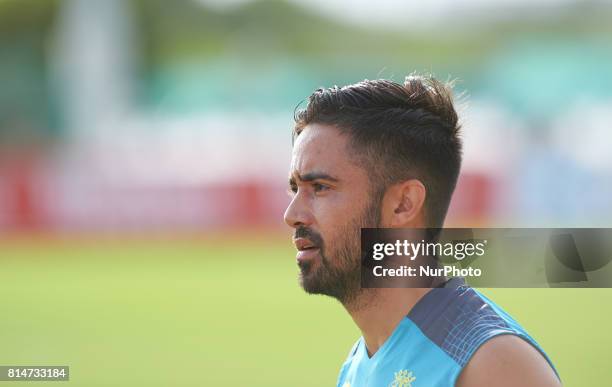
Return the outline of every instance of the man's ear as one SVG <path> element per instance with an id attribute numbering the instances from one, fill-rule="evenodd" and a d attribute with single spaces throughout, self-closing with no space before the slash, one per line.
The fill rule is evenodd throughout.
<path id="1" fill-rule="evenodd" d="M 426 197 L 426 189 L 422 182 L 416 179 L 412 179 L 390 186 L 383 199 L 382 212 L 382 221 L 384 226 L 393 228 L 402 227 L 425 227 L 425 222 L 424 205 Z"/>

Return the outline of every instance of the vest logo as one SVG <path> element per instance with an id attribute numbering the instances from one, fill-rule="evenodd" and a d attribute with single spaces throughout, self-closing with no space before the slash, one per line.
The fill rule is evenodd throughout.
<path id="1" fill-rule="evenodd" d="M 394 381 L 388 386 L 391 387 L 412 387 L 412 384 L 416 379 L 415 375 L 414 377 L 412 371 L 404 370 L 400 370 L 400 371 L 394 373 Z"/>
<path id="2" fill-rule="evenodd" d="M 350 383 L 348 382 L 347 382 L 343 384 L 343 387 L 351 387 Z"/>

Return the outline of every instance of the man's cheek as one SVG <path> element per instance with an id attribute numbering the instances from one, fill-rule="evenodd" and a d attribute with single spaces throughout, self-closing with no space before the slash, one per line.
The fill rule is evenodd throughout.
<path id="1" fill-rule="evenodd" d="M 336 192 L 332 191 L 325 197 L 320 199 L 318 204 L 321 209 L 322 215 L 325 214 L 336 218 L 341 217 L 347 219 L 357 212 L 361 204 L 360 198 L 353 197 L 344 192 Z"/>
<path id="2" fill-rule="evenodd" d="M 329 236 L 329 234 L 334 232 L 334 230 L 340 228 L 348 217 L 346 212 L 339 211 L 335 208 L 331 208 L 325 209 L 320 212 L 317 217 L 317 224 L 320 230 L 321 235 L 326 241 Z"/>

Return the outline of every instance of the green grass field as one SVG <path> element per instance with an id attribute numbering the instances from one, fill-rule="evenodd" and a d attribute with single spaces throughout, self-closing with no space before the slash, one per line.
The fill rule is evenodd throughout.
<path id="1" fill-rule="evenodd" d="M 91 386 L 334 386 L 338 369 L 359 333 L 340 305 L 328 298 L 305 295 L 298 286 L 294 252 L 287 238 L 136 240 L 127 241 L 95 240 L 86 241 L 13 239 L 0 241 L 0 294 L 1 298 L 0 339 L 0 365 L 70 365 L 71 379 L 66 385 Z M 612 386 L 612 335 L 607 324 L 612 316 L 612 290 L 576 289 L 507 289 L 484 291 L 513 315 L 537 339 L 557 365 L 566 386 Z M 0 386 L 24 386 L 21 382 L 0 382 Z M 31 382 L 26 385 L 48 385 Z"/>

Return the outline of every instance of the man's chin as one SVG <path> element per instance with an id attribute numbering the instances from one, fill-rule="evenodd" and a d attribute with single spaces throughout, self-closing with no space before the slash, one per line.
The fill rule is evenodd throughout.
<path id="1" fill-rule="evenodd" d="M 323 295 L 331 297 L 343 303 L 357 294 L 358 289 L 349 290 L 346 286 L 337 286 L 341 281 L 340 279 L 334 280 L 322 276 L 323 273 L 314 271 L 306 274 L 302 273 L 299 278 L 299 283 L 306 293 L 313 295 Z"/>
<path id="2" fill-rule="evenodd" d="M 320 281 L 317 277 L 312 267 L 308 268 L 303 268 L 300 273 L 299 278 L 299 283 L 302 288 L 308 293 L 313 294 L 320 294 Z"/>
<path id="3" fill-rule="evenodd" d="M 304 291 L 310 294 L 316 294 L 329 295 L 329 289 L 327 289 L 322 280 L 321 275 L 322 273 L 319 272 L 319 268 L 310 266 L 311 267 L 303 268 L 302 269 L 299 276 L 299 282 Z"/>
<path id="4" fill-rule="evenodd" d="M 314 284 L 309 283 L 301 281 L 301 286 L 306 293 L 312 295 L 323 295 L 332 297 L 336 298 L 336 295 L 331 292 L 327 289 L 321 287 Z"/>

